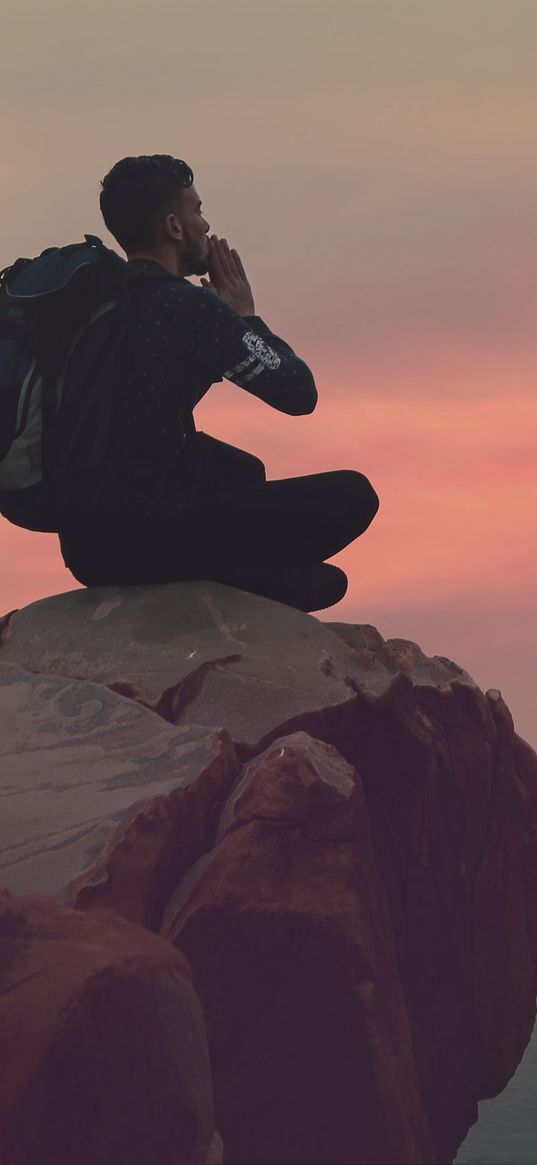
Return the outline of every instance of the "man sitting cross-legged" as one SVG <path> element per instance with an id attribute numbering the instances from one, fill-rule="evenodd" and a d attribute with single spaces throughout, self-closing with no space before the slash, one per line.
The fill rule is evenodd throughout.
<path id="1" fill-rule="evenodd" d="M 100 202 L 105 223 L 127 255 L 131 276 L 125 365 L 118 374 L 109 456 L 114 482 L 89 513 L 72 515 L 59 534 L 64 561 L 75 577 L 86 586 L 144 584 L 194 579 L 218 581 L 277 600 L 306 611 L 317 611 L 339 602 L 348 587 L 344 572 L 326 562 L 366 530 L 378 510 L 378 498 L 368 479 L 357 471 L 343 470 L 267 482 L 263 463 L 252 455 L 196 431 L 192 411 L 213 383 L 225 378 L 281 411 L 294 416 L 312 413 L 317 401 L 315 382 L 306 364 L 256 314 L 251 288 L 238 252 L 210 232 L 189 166 L 165 154 L 120 160 L 103 180 Z M 200 287 L 188 282 L 188 275 L 206 276 Z"/>

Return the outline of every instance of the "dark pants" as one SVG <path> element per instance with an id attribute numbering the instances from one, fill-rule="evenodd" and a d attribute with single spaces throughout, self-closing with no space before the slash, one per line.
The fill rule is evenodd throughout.
<path id="1" fill-rule="evenodd" d="M 192 485 L 185 500 L 165 502 L 152 516 L 97 514 L 83 521 L 77 520 L 59 534 L 64 561 L 76 578 L 87 586 L 148 584 L 193 579 L 215 580 L 269 597 L 304 610 L 319 610 L 338 602 L 348 588 L 345 573 L 324 563 L 367 530 L 379 507 L 378 497 L 366 477 L 355 471 L 343 470 L 266 482 L 263 463 L 252 455 L 201 433 L 197 434 Z"/>

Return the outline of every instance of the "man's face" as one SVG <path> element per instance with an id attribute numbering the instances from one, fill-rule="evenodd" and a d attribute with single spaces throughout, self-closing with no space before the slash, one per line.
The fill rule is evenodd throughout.
<path id="1" fill-rule="evenodd" d="M 205 274 L 208 270 L 209 245 L 208 234 L 210 227 L 202 212 L 202 203 L 195 187 L 191 186 L 182 192 L 179 220 L 183 230 L 184 245 L 183 254 L 183 272 L 185 276 Z"/>

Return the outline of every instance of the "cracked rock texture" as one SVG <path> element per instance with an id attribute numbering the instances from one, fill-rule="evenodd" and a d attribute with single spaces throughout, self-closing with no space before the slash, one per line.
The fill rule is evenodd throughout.
<path id="1" fill-rule="evenodd" d="M 463 668 L 443 657 L 427 658 L 416 644 L 400 639 L 385 641 L 374 627 L 327 623 L 253 595 L 209 582 L 82 590 L 40 601 L 0 619 L 0 687 L 4 850 L 2 880 L 14 893 L 46 888 L 78 915 L 105 911 L 155 933 L 188 958 L 205 1019 L 213 1077 L 216 1128 L 223 1134 L 224 1163 L 272 1163 L 451 1162 L 477 1113 L 477 1100 L 502 1090 L 522 1057 L 534 1023 L 537 944 L 537 757 L 517 735 L 499 691 L 482 692 Z"/>
<path id="2" fill-rule="evenodd" d="M 102 683 L 148 707 L 175 724 L 224 725 L 234 740 L 258 751 L 277 730 L 302 727 L 314 711 L 333 714 L 353 700 L 358 690 L 376 700 L 392 685 L 400 669 L 378 649 L 380 637 L 373 627 L 363 629 L 360 646 L 333 634 L 326 625 L 308 615 L 233 588 L 211 583 L 187 582 L 156 587 L 96 588 L 74 591 L 40 601 L 12 614 L 1 636 L 0 659 L 32 671 Z M 414 645 L 406 645 L 414 650 L 413 660 L 440 687 L 449 685 L 453 676 L 473 686 L 469 676 L 447 660 L 427 660 Z"/>
<path id="3" fill-rule="evenodd" d="M 196 782 L 196 799 L 202 799 L 210 815 L 211 790 L 223 798 L 240 766 L 228 733 L 195 726 L 175 727 L 144 708 L 98 684 L 87 681 L 76 682 L 52 675 L 35 674 L 3 661 L 0 650 L 0 883 L 16 894 L 38 889 L 63 901 L 66 887 L 99 859 L 105 861 L 107 839 L 119 822 L 132 819 L 134 803 L 138 817 L 144 815 L 146 836 L 156 829 L 156 819 L 173 813 L 178 790 Z M 159 903 L 151 901 L 152 891 L 141 888 L 148 881 L 145 870 L 138 869 L 136 913 L 131 920 L 146 924 Z M 205 846 L 206 822 L 197 829 L 194 814 L 189 825 L 188 855 L 194 860 Z"/>

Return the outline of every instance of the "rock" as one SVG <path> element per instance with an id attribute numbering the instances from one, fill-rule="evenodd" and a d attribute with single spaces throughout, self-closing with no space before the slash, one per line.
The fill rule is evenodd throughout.
<path id="1" fill-rule="evenodd" d="M 514 1073 L 521 1059 L 521 1049 L 529 1040 L 535 1021 L 535 971 L 537 960 L 537 814 L 536 806 L 537 762 L 534 751 L 515 734 L 510 712 L 497 693 L 491 704 L 497 735 L 489 803 L 490 813 L 486 838 L 472 882 L 473 952 L 473 986 L 480 1047 L 478 1087 L 480 1099 L 497 1095 Z"/>
<path id="2" fill-rule="evenodd" d="M 2 730 L 0 736 L 0 793 L 3 808 L 0 817 L 0 881 L 15 894 L 38 889 L 62 900 L 67 886 L 85 870 L 95 875 L 93 893 L 86 893 L 85 905 L 98 900 L 100 891 L 103 906 L 126 905 L 120 865 L 125 863 L 132 878 L 132 862 L 126 852 L 136 830 L 138 834 L 136 890 L 122 914 L 150 926 L 183 869 L 184 860 L 189 864 L 210 844 L 212 799 L 219 803 L 226 795 L 239 766 L 228 734 L 191 725 L 185 728 L 172 726 L 146 709 L 100 685 L 35 674 L 0 661 L 0 700 Z M 185 787 L 199 780 L 182 853 L 175 862 L 166 853 L 168 821 L 181 813 L 179 806 Z M 111 832 L 125 820 L 120 857 L 106 848 Z"/>
<path id="3" fill-rule="evenodd" d="M 207 1020 L 218 1123 L 228 1160 L 236 1165 L 272 1162 L 372 1162 L 431 1162 L 435 1159 L 428 1124 L 422 1104 L 410 1030 L 400 984 L 388 907 L 372 851 L 367 809 L 360 781 L 333 748 L 300 733 L 282 738 L 248 764 L 223 813 L 214 851 L 197 862 L 168 905 L 162 930 L 190 959 Z"/>
<path id="4" fill-rule="evenodd" d="M 482 693 L 465 670 L 444 657 L 430 657 L 404 638 L 385 641 L 374 627 L 328 624 L 265 599 L 211 583 L 184 584 L 71 592 L 11 613 L 1 628 L 0 673 L 13 677 L 28 668 L 39 690 L 33 727 L 25 719 L 7 765 L 38 763 L 41 742 L 51 740 L 43 694 L 70 693 L 72 731 L 79 722 L 79 765 L 70 770 L 84 800 L 69 805 L 66 781 L 53 809 L 68 816 L 58 841 L 74 845 L 73 822 L 84 842 L 88 813 L 108 792 L 92 754 L 106 766 L 122 755 L 113 735 L 89 733 L 91 707 L 130 709 L 139 734 L 129 755 L 127 711 L 123 746 L 136 773 L 149 738 L 153 759 L 193 741 L 203 754 L 178 782 L 150 766 L 107 821 L 91 852 L 77 856 L 68 901 L 83 911 L 106 908 L 154 929 L 161 923 L 189 957 L 205 1005 L 216 1066 L 217 1126 L 224 1133 L 225 1161 L 263 1160 L 310 1163 L 330 1129 L 330 1159 L 356 1162 L 378 1142 L 385 1161 L 450 1161 L 477 1115 L 477 1100 L 501 1091 L 521 1059 L 534 1023 L 537 947 L 537 757 L 517 735 L 499 691 Z M 33 881 L 63 859 L 50 819 L 44 842 L 33 823 L 36 864 L 26 871 Z M 39 797 L 51 796 L 62 757 L 70 755 L 62 735 L 56 753 L 44 752 Z M 381 983 L 367 1002 L 348 985 L 366 983 L 370 964 Z M 11 791 L 26 823 L 31 816 L 19 769 Z M 290 1106 L 278 1082 L 280 1073 L 301 1114 L 292 1126 Z M 355 1091 L 340 1081 L 339 1045 Z M 266 1082 L 265 1108 L 257 1108 L 256 1078 Z M 355 1112 L 355 1097 L 370 1082 L 367 1105 Z M 386 1028 L 376 998 L 391 997 Z M 281 740 L 294 739 L 291 764 Z M 392 1098 L 406 1096 L 406 1115 Z M 365 802 L 369 825 L 359 815 Z"/>
<path id="5" fill-rule="evenodd" d="M 237 770 L 236 760 L 226 733 L 216 730 L 207 740 L 215 751 L 189 785 L 173 789 L 169 794 L 153 795 L 132 805 L 117 826 L 111 830 L 107 843 L 91 869 L 82 873 L 70 883 L 65 892 L 65 905 L 86 910 L 110 910 L 131 921 L 151 929 L 158 929 L 163 910 L 176 883 L 213 844 L 218 815 Z"/>
<path id="6" fill-rule="evenodd" d="M 148 706 L 173 723 L 225 726 L 245 757 L 259 751 L 283 731 L 306 730 L 315 735 L 326 735 L 325 720 L 341 723 L 347 710 L 353 719 L 356 693 L 376 701 L 391 687 L 401 670 L 389 647 L 378 652 L 379 633 L 372 629 L 374 648 L 360 652 L 311 616 L 258 596 L 215 583 L 185 582 L 155 586 L 81 589 L 35 602 L 12 614 L 1 638 L 0 659 L 33 671 L 100 682 Z M 475 687 L 470 677 L 453 663 L 435 658 L 427 661 L 427 675 L 437 687 L 448 690 L 453 679 Z M 422 661 L 426 659 L 415 645 L 410 645 Z"/>
<path id="7" fill-rule="evenodd" d="M 199 1165 L 218 1158 L 219 1139 L 213 1135 L 213 1104 L 209 1062 L 203 1018 L 186 959 L 168 943 L 111 915 L 79 913 L 62 908 L 45 895 L 14 897 L 0 891 L 0 1023 L 2 1050 L 0 1065 L 0 1158 L 3 1165 L 158 1165 Z"/>
<path id="8" fill-rule="evenodd" d="M 417 646 L 393 639 L 375 649 L 387 661 L 387 648 L 398 680 L 377 703 L 357 703 L 353 735 L 343 743 L 342 751 L 359 767 L 368 803 L 376 861 L 387 892 L 403 989 L 410 1018 L 422 1091 L 439 1160 L 451 1160 L 476 1116 L 475 1101 L 500 1092 L 512 1075 L 531 1036 L 535 1018 L 537 756 L 515 734 L 512 719 L 498 692 L 482 693 L 476 685 L 456 679 L 456 665 L 446 662 L 455 674 L 449 686 L 435 681 L 436 658 L 428 662 Z M 333 629 L 363 650 L 360 628 Z"/>
<path id="9" fill-rule="evenodd" d="M 220 1134 L 215 1130 L 210 1144 L 205 1163 L 205 1165 L 223 1165 L 223 1161 L 224 1157 L 223 1152 L 223 1143 Z"/>

